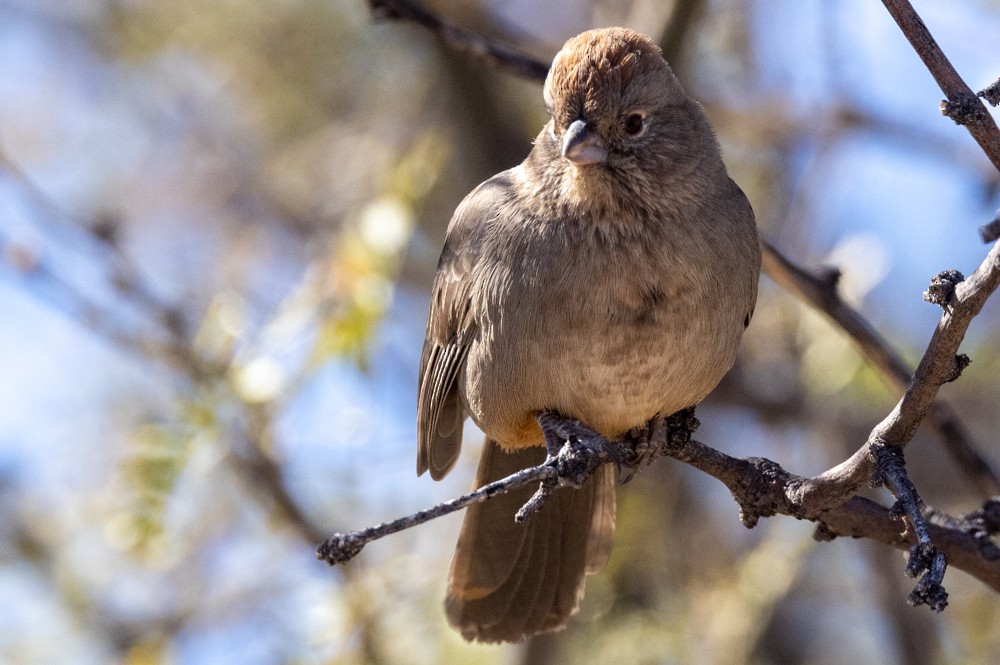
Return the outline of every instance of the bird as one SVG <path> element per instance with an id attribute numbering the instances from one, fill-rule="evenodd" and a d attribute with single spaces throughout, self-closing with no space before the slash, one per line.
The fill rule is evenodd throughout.
<path id="1" fill-rule="evenodd" d="M 579 423 L 610 441 L 703 400 L 731 368 L 756 303 L 761 253 L 755 218 L 747 197 L 726 171 L 717 139 L 700 104 L 687 95 L 654 40 L 626 28 L 601 28 L 571 37 L 552 61 L 542 94 L 549 119 L 522 163 L 483 182 L 461 201 L 449 224 L 433 284 L 419 375 L 417 417 L 417 472 L 439 480 L 451 470 L 460 454 L 465 420 L 470 417 L 486 436 L 475 479 L 478 487 L 544 461 L 558 444 L 556 432 L 538 422 L 544 414 Z M 467 641 L 510 642 L 564 627 L 581 602 L 587 574 L 599 571 L 609 559 L 615 523 L 616 490 L 613 466 L 605 464 L 577 490 L 560 488 L 522 525 L 512 517 L 531 495 L 528 487 L 470 507 L 465 514 L 449 571 L 445 604 L 446 619 Z"/>

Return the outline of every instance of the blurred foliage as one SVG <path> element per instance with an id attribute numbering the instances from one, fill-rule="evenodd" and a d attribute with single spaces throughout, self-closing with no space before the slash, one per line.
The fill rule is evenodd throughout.
<path id="1" fill-rule="evenodd" d="M 179 431 L 169 426 L 147 424 L 138 428 L 132 435 L 134 450 L 130 457 L 126 458 L 121 472 L 133 495 L 127 510 L 120 518 L 111 520 L 108 525 L 108 540 L 117 546 L 141 553 L 148 553 L 150 549 L 162 549 L 164 521 L 168 503 L 173 494 L 178 476 L 183 470 L 187 461 L 187 450 L 197 429 Z"/>
<path id="2" fill-rule="evenodd" d="M 444 520 L 379 542 L 348 566 L 331 570 L 311 559 L 316 541 L 332 531 L 374 523 L 460 493 L 472 477 L 473 453 L 440 485 L 412 477 L 415 385 L 429 284 L 450 213 L 472 186 L 524 156 L 545 116 L 538 86 L 504 76 L 447 49 L 416 26 L 371 22 L 362 0 L 105 0 L 0 1 L 0 240 L 0 288 L 10 313 L 0 325 L 0 360 L 13 381 L 0 392 L 0 546 L 0 661 L 14 663 L 673 663 L 993 663 L 1000 657 L 997 596 L 956 570 L 946 578 L 953 604 L 939 617 L 906 607 L 901 554 L 847 540 L 814 545 L 810 525 L 780 518 L 747 532 L 722 485 L 678 464 L 655 465 L 619 493 L 619 533 L 608 570 L 592 577 L 581 612 L 567 631 L 508 648 L 467 645 L 445 625 L 440 599 L 458 520 Z M 936 115 L 937 92 L 878 3 L 601 0 L 429 2 L 452 19 L 549 57 L 578 26 L 618 23 L 677 40 L 664 45 L 680 78 L 712 117 L 732 175 L 749 194 L 764 234 L 803 265 L 837 265 L 843 292 L 910 361 L 916 360 L 938 316 L 918 299 L 928 277 L 949 266 L 968 272 L 985 252 L 974 233 L 1000 203 L 997 177 L 963 134 Z M 852 450 L 899 397 L 833 325 L 765 280 L 738 366 L 700 410 L 702 440 L 734 455 L 766 456 L 799 473 L 817 473 Z M 998 308 L 989 305 L 965 345 L 974 365 L 945 390 L 995 465 Z M 927 10 L 926 21 L 974 88 L 1000 73 L 986 36 L 1000 29 L 997 3 L 965 2 Z M 930 503 L 954 512 L 972 510 L 980 502 L 931 437 L 922 435 L 906 453 L 915 480 Z"/>

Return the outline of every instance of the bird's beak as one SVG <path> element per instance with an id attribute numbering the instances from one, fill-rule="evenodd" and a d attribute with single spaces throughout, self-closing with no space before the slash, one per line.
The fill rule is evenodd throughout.
<path id="1" fill-rule="evenodd" d="M 607 151 L 600 136 L 587 125 L 582 119 L 578 119 L 568 127 L 563 137 L 561 151 L 563 157 L 578 166 L 590 165 L 604 162 L 607 157 Z"/>

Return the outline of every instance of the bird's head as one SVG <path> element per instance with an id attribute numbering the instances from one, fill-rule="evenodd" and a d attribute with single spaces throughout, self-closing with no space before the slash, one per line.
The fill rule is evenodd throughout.
<path id="1" fill-rule="evenodd" d="M 691 108 L 698 106 L 689 99 L 663 57 L 660 48 L 648 37 L 624 28 L 604 28 L 585 32 L 569 40 L 555 57 L 544 87 L 544 100 L 551 119 L 546 131 L 566 163 L 583 171 L 611 171 L 634 172 L 655 168 L 679 149 L 682 157 L 688 146 L 684 145 L 695 121 Z M 693 114 L 700 117 L 699 108 Z"/>

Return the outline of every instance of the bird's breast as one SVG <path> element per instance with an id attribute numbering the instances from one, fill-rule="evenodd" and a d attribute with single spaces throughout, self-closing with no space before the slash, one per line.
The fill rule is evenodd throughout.
<path id="1" fill-rule="evenodd" d="M 546 408 L 580 420 L 606 436 L 618 436 L 660 414 L 668 414 L 700 401 L 718 382 L 732 364 L 742 327 L 734 325 L 735 314 L 714 314 L 709 270 L 666 257 L 679 255 L 668 237 L 583 240 L 571 236 L 535 245 L 544 235 L 529 235 L 518 242 L 495 249 L 478 279 L 479 337 L 471 348 L 461 388 L 472 418 L 492 438 L 509 447 L 542 443 L 533 415 Z"/>

